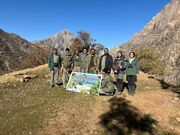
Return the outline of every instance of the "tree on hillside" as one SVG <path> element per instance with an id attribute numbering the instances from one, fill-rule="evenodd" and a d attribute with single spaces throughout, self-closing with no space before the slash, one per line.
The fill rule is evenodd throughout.
<path id="1" fill-rule="evenodd" d="M 95 47 L 94 47 L 98 53 L 102 51 L 103 51 L 104 47 L 104 45 L 100 43 L 95 44 Z"/>
<path id="2" fill-rule="evenodd" d="M 79 31 L 78 33 L 78 37 L 80 40 L 82 45 L 83 44 L 84 45 L 89 43 L 90 38 L 90 34 L 87 32 L 83 31 Z"/>
<path id="3" fill-rule="evenodd" d="M 80 31 L 79 30 L 78 35 L 77 37 L 73 39 L 72 44 L 71 43 L 70 48 L 72 51 L 73 53 L 75 50 L 79 50 L 80 52 L 84 49 L 82 48 L 85 48 L 89 50 L 90 48 L 94 48 L 98 51 L 97 52 L 101 51 L 104 47 L 102 44 L 96 42 L 96 40 L 91 37 L 90 33 L 84 31 Z"/>
<path id="4" fill-rule="evenodd" d="M 80 38 L 75 37 L 77 38 L 74 38 L 71 45 L 70 44 L 70 48 L 73 54 L 76 50 L 80 50 L 78 51 L 81 52 L 85 46 L 81 44 L 80 40 L 78 39 Z M 88 49 L 88 48 L 87 47 L 87 49 Z"/>

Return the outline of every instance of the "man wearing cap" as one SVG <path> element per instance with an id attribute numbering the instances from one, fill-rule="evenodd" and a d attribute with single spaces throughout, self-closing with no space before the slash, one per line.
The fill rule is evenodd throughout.
<path id="1" fill-rule="evenodd" d="M 84 48 L 82 53 L 81 56 L 81 63 L 82 61 L 81 66 L 81 72 L 84 73 L 88 73 L 88 62 L 87 61 L 88 53 L 86 48 Z"/>
<path id="2" fill-rule="evenodd" d="M 81 65 L 82 61 L 81 60 L 81 56 L 79 52 L 79 50 L 76 50 L 73 56 L 73 72 L 81 72 Z"/>
<path id="3" fill-rule="evenodd" d="M 69 78 L 73 68 L 73 57 L 70 52 L 70 49 L 68 48 L 67 47 L 63 56 L 62 54 L 62 67 L 63 73 L 62 77 L 63 83 L 63 87 L 66 89 L 67 84 L 69 80 Z"/>

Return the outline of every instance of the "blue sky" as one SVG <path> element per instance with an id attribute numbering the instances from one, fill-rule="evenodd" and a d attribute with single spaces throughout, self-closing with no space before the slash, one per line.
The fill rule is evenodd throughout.
<path id="1" fill-rule="evenodd" d="M 146 23 L 148 23 L 165 5 L 172 0 L 1 0 L 0 17 L 0 27 L 6 31 L 15 33 L 30 41 L 38 40 L 43 39 L 54 34 L 63 30 L 64 29 L 68 29 L 76 35 L 77 31 L 84 30 L 91 33 L 92 37 L 94 37 L 98 42 L 102 43 L 107 47 L 111 49 L 116 46 L 124 43 L 128 41 L 134 34 L 142 29 Z"/>

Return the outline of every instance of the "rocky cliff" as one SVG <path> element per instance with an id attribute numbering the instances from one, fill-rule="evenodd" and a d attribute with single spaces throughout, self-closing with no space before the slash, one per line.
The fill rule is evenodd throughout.
<path id="1" fill-rule="evenodd" d="M 64 49 L 65 48 L 71 44 L 72 44 L 72 41 L 74 37 L 72 33 L 70 31 L 66 30 L 63 31 L 59 33 L 56 33 L 56 34 L 46 39 L 45 39 L 38 41 L 33 42 L 36 43 L 39 45 L 44 47 L 44 46 L 46 47 L 53 48 L 57 48 L 60 50 L 58 51 L 63 51 Z"/>
<path id="2" fill-rule="evenodd" d="M 173 85 L 177 86 L 180 85 L 180 0 L 172 0 L 172 2 L 167 5 L 164 9 L 154 17 L 152 19 L 144 28 L 144 29 L 136 34 L 135 35 L 132 39 L 123 45 L 117 47 L 112 50 L 113 53 L 115 53 L 120 49 L 126 52 L 127 53 L 132 50 L 136 49 L 139 47 L 143 47 L 153 49 L 160 54 L 160 58 L 164 63 L 164 73 L 161 77 L 162 80 L 167 83 Z"/>

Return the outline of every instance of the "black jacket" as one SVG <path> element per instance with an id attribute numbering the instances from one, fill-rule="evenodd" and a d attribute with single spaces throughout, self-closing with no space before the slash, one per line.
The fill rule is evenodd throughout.
<path id="1" fill-rule="evenodd" d="M 111 70 L 113 66 L 113 60 L 112 56 L 108 54 L 106 57 L 105 65 L 105 69 L 106 68 L 109 70 Z M 100 68 L 102 67 L 101 66 L 102 60 L 105 55 L 102 55 L 100 58 L 99 69 L 104 70 Z"/>

